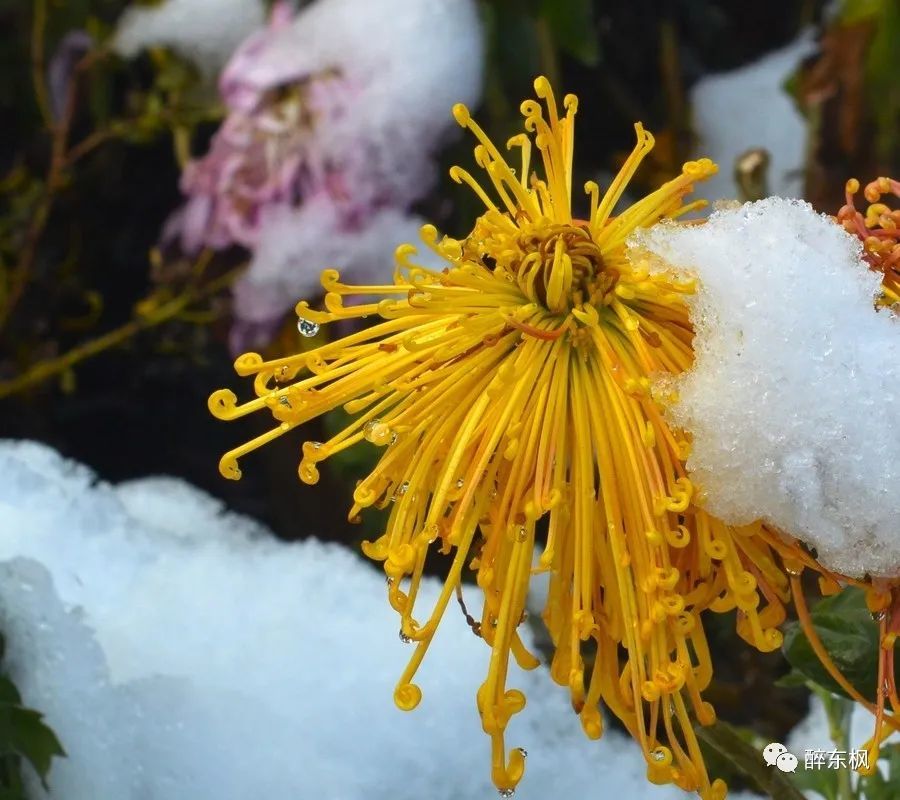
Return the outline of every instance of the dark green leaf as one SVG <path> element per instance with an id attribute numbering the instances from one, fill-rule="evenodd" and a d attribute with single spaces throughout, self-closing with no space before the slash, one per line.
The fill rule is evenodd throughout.
<path id="1" fill-rule="evenodd" d="M 866 606 L 863 591 L 851 587 L 834 596 L 821 601 L 811 611 L 813 626 L 835 664 L 855 689 L 870 700 L 874 700 L 877 683 L 877 661 L 879 653 L 879 638 L 878 629 Z M 835 694 L 846 695 L 839 685 L 833 680 L 815 654 L 810 643 L 797 621 L 785 625 L 784 654 L 792 667 L 813 681 Z"/>
<path id="2" fill-rule="evenodd" d="M 16 752 L 29 762 L 44 783 L 48 774 L 54 757 L 65 757 L 65 751 L 53 730 L 43 722 L 42 714 L 33 710 L 14 706 L 12 710 L 12 744 Z"/>
<path id="3" fill-rule="evenodd" d="M 16 687 L 8 678 L 0 676 L 0 705 L 21 705 L 21 697 Z"/>
<path id="4" fill-rule="evenodd" d="M 781 677 L 774 681 L 774 686 L 781 688 L 791 688 L 806 687 L 809 682 L 809 678 L 797 670 L 793 669 Z"/>

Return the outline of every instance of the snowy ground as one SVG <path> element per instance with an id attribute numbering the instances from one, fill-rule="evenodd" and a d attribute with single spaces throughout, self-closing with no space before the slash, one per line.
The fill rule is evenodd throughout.
<path id="1" fill-rule="evenodd" d="M 479 726 L 473 695 L 485 672 L 488 651 L 457 614 L 449 613 L 421 673 L 422 705 L 410 715 L 396 710 L 391 699 L 394 685 L 409 651 L 397 636 L 397 620 L 385 601 L 383 578 L 352 552 L 318 543 L 282 544 L 253 522 L 224 511 L 217 502 L 180 481 L 157 477 L 115 487 L 98 482 L 89 470 L 33 443 L 0 442 L 0 627 L 8 641 L 7 663 L 28 704 L 44 711 L 70 755 L 50 772 L 52 796 L 64 800 L 289 800 L 408 800 L 464 800 L 497 796 L 489 782 L 488 743 Z M 635 743 L 610 730 L 599 743 L 586 741 L 561 689 L 541 670 L 515 675 L 511 684 L 526 691 L 529 706 L 511 722 L 508 743 L 528 750 L 528 768 L 517 798 L 615 797 L 660 800 L 685 797 L 678 789 L 647 785 L 643 760 Z M 421 592 L 434 598 L 437 584 L 425 583 Z"/>

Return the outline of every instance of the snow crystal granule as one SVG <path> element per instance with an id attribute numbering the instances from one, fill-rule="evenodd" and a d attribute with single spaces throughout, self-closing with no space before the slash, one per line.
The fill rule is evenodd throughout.
<path id="1" fill-rule="evenodd" d="M 632 244 L 699 278 L 698 292 L 692 300 L 692 319 L 696 329 L 696 366 L 673 384 L 680 397 L 669 410 L 675 422 L 693 433 L 693 449 L 687 465 L 693 479 L 701 485 L 709 511 L 736 525 L 763 519 L 813 547 L 823 565 L 851 576 L 900 574 L 900 429 L 895 422 L 900 389 L 900 323 L 892 312 L 873 308 L 880 280 L 861 260 L 859 241 L 805 203 L 772 198 L 713 214 L 707 223 L 695 226 L 662 225 L 637 237 Z"/>

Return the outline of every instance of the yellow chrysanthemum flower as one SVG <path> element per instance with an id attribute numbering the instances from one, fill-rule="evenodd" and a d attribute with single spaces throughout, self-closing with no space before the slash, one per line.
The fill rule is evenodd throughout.
<path id="1" fill-rule="evenodd" d="M 448 605 L 471 573 L 484 598 L 479 615 L 468 622 L 491 649 L 488 673 L 476 696 L 482 724 L 491 741 L 493 781 L 504 796 L 511 793 L 525 771 L 524 752 L 504 748 L 504 729 L 526 702 L 521 692 L 507 687 L 510 654 L 526 670 L 539 664 L 519 637 L 531 575 L 550 571 L 549 595 L 543 616 L 555 647 L 551 676 L 568 690 L 587 736 L 602 735 L 601 704 L 619 716 L 642 747 L 653 782 L 673 782 L 706 798 L 724 797 L 725 785 L 708 777 L 692 725 L 712 723 L 715 711 L 700 697 L 713 673 L 699 613 L 737 609 L 738 633 L 764 652 L 778 648 L 789 584 L 780 556 L 811 564 L 806 556 L 760 526 L 731 529 L 691 502 L 697 493 L 684 469 L 690 437 L 667 424 L 655 377 L 680 374 L 692 364 L 692 331 L 684 298 L 696 288 L 690 280 L 654 270 L 627 250 L 625 242 L 636 229 L 680 216 L 700 204 L 682 204 L 694 184 L 717 171 L 708 159 L 685 163 L 682 174 L 616 216 L 612 214 L 654 138 L 638 124 L 636 147 L 605 193 L 588 182 L 589 211 L 584 221 L 574 216 L 571 186 L 576 97 L 566 95 L 562 117 L 546 79 L 535 81 L 537 97 L 521 104 L 527 133 L 512 137 L 507 147 L 520 150 L 521 165 L 516 172 L 460 104 L 453 116 L 478 139 L 474 157 L 489 179 L 484 185 L 459 167 L 451 177 L 470 186 L 487 207 L 465 239 L 439 238 L 433 226 L 423 227 L 423 241 L 447 263 L 441 272 L 413 264 L 415 247 L 400 246 L 392 284 L 348 287 L 332 269 L 323 273 L 326 312 L 298 304 L 301 331 L 311 335 L 323 322 L 381 316 L 379 323 L 311 351 L 265 363 L 256 353 L 240 357 L 235 365 L 239 375 L 255 375 L 256 399 L 241 406 L 227 389 L 210 396 L 211 413 L 227 420 L 267 410 L 278 423 L 271 431 L 226 454 L 219 465 L 225 477 L 239 478 L 238 458 L 325 412 L 342 407 L 356 419 L 328 442 L 305 442 L 299 478 L 310 485 L 318 480 L 317 462 L 365 440 L 385 448 L 377 467 L 355 489 L 351 519 L 370 506 L 391 509 L 385 535 L 363 546 L 367 555 L 384 563 L 390 603 L 399 614 L 401 636 L 416 647 L 395 691 L 395 702 L 406 711 L 417 706 L 422 693 L 413 680 Z M 454 556 L 436 607 L 423 613 L 415 603 L 427 556 L 436 549 Z M 371 294 L 367 304 L 344 307 L 343 297 Z M 533 145 L 537 150 L 541 171 L 532 170 Z"/>

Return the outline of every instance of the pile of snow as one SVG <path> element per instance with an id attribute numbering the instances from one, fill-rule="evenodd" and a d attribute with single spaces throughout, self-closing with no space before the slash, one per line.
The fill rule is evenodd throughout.
<path id="1" fill-rule="evenodd" d="M 814 47 L 810 36 L 803 36 L 795 42 L 751 64 L 729 72 L 708 76 L 697 83 L 691 93 L 691 99 L 698 154 L 712 159 L 721 166 L 719 172 L 698 188 L 703 196 L 714 200 L 735 198 L 737 194 L 734 172 L 735 160 L 750 148 L 764 148 L 771 155 L 767 173 L 769 193 L 786 197 L 801 197 L 806 145 L 806 126 L 803 118 L 784 89 L 784 83 Z"/>
<path id="2" fill-rule="evenodd" d="M 249 520 L 225 512 L 217 501 L 175 479 L 145 479 L 116 487 L 97 482 L 90 471 L 35 443 L 0 442 L 0 627 L 7 641 L 6 664 L 28 704 L 44 712 L 70 755 L 54 764 L 50 777 L 51 796 L 68 800 L 207 800 L 295 800 L 410 800 L 490 797 L 488 740 L 481 732 L 473 696 L 486 670 L 490 650 L 471 634 L 460 614 L 448 613 L 418 680 L 425 693 L 420 708 L 408 715 L 395 709 L 392 690 L 411 650 L 398 639 L 396 616 L 385 601 L 383 576 L 347 550 L 317 543 L 284 544 Z M 514 669 L 510 683 L 525 690 L 529 705 L 510 723 L 509 744 L 528 749 L 528 768 L 517 795 L 523 798 L 584 797 L 603 795 L 660 800 L 687 797 L 672 787 L 655 787 L 645 782 L 645 764 L 635 743 L 612 730 L 598 744 L 585 739 L 564 691 L 552 683 L 545 669 L 523 674 Z M 426 580 L 421 590 L 423 604 L 435 601 L 439 584 Z"/>
<path id="3" fill-rule="evenodd" d="M 861 261 L 859 241 L 803 202 L 773 198 L 713 214 L 704 226 L 659 225 L 634 241 L 663 260 L 700 278 L 700 290 L 693 300 L 696 366 L 675 383 L 681 399 L 671 411 L 674 421 L 693 433 L 694 448 L 686 465 L 706 493 L 709 511 L 736 525 L 762 518 L 815 547 L 823 564 L 850 576 L 900 574 L 900 430 L 900 321 L 892 312 L 873 309 L 880 278 Z"/>
<path id="4" fill-rule="evenodd" d="M 165 0 L 161 4 L 152 6 L 133 5 L 124 11 L 118 22 L 113 40 L 113 49 L 125 58 L 132 58 L 147 48 L 158 46 L 170 47 L 182 57 L 192 61 L 209 77 L 214 77 L 224 65 L 238 45 L 251 33 L 265 23 L 265 7 L 262 0 Z"/>

